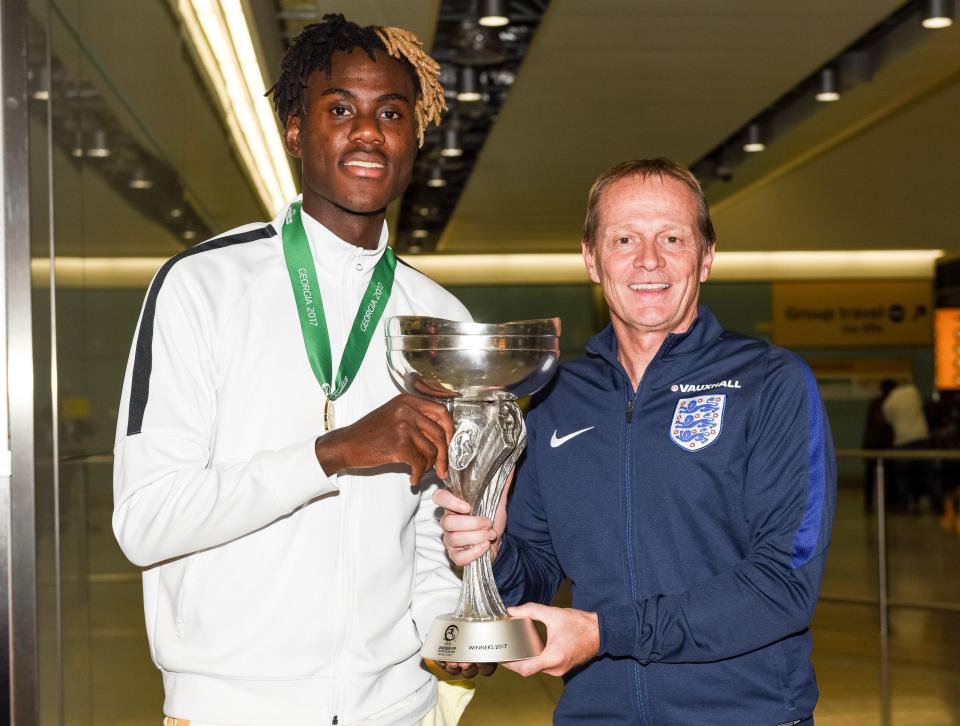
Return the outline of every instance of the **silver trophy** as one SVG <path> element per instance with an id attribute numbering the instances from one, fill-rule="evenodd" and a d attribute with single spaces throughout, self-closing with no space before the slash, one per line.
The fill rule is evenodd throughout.
<path id="1" fill-rule="evenodd" d="M 456 427 L 448 449 L 449 477 L 446 483 L 454 494 L 471 505 L 473 514 L 493 520 L 506 480 L 526 444 L 525 424 L 516 400 L 533 394 L 547 384 L 556 371 L 559 355 L 560 322 L 558 318 L 494 324 L 464 323 L 435 318 L 406 316 L 389 318 L 386 325 L 388 363 L 393 376 L 406 392 L 446 402 Z M 489 551 L 464 568 L 461 594 L 455 612 L 437 617 L 420 652 L 424 657 L 443 661 L 466 662 L 496 662 L 518 660 L 539 655 L 544 645 L 531 619 L 509 617 L 496 589 Z"/>

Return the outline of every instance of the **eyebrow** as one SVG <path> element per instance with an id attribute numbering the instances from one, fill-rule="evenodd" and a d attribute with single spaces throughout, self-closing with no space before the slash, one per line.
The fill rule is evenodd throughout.
<path id="1" fill-rule="evenodd" d="M 353 100 L 358 98 L 357 94 L 347 89 L 335 87 L 330 87 L 322 92 L 320 96 L 335 95 Z M 380 95 L 377 99 L 378 102 L 393 101 L 403 101 L 409 105 L 411 103 L 408 97 L 403 94 L 395 92 Z"/>
<path id="2" fill-rule="evenodd" d="M 658 226 L 661 232 L 668 231 L 693 232 L 695 228 L 682 223 L 668 222 Z M 628 232 L 632 232 L 636 226 L 628 221 L 627 222 L 611 226 L 609 229 L 611 233 Z"/>

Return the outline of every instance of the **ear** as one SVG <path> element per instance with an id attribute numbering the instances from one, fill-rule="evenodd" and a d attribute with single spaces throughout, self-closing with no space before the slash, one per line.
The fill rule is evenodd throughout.
<path id="1" fill-rule="evenodd" d="M 589 245 L 586 240 L 582 240 L 582 253 L 586 269 L 592 282 L 599 284 L 601 282 L 595 257 L 595 252 L 593 246 Z"/>
<path id="2" fill-rule="evenodd" d="M 302 149 L 300 141 L 301 114 L 292 115 L 288 115 L 284 136 L 284 144 L 288 152 L 295 158 L 302 158 Z"/>
<path id="3" fill-rule="evenodd" d="M 709 277 L 714 259 L 715 247 L 715 243 L 712 244 L 702 253 L 700 267 L 700 282 L 703 283 L 707 281 Z"/>

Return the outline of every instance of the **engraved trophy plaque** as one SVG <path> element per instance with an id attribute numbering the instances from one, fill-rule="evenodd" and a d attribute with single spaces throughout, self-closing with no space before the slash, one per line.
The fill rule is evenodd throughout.
<path id="1" fill-rule="evenodd" d="M 389 318 L 386 325 L 387 355 L 390 370 L 400 386 L 409 393 L 444 401 L 451 411 L 456 429 L 448 449 L 449 472 L 447 485 L 456 496 L 471 504 L 473 515 L 493 519 L 507 478 L 526 444 L 526 428 L 516 399 L 531 395 L 548 383 L 558 365 L 560 322 L 558 318 L 494 324 L 463 323 L 435 318 L 405 316 Z M 461 662 L 501 662 L 533 657 L 542 651 L 543 643 L 531 619 L 509 617 L 495 586 L 489 549 L 483 556 L 464 567 L 461 593 L 456 610 L 435 619 L 420 654 L 435 660 Z"/>

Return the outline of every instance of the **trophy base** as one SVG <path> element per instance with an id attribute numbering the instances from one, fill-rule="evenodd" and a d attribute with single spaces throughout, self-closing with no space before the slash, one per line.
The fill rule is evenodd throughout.
<path id="1" fill-rule="evenodd" d="M 545 646 L 532 620 L 525 618 L 510 618 L 499 620 L 467 620 L 447 614 L 437 617 L 433 622 L 420 654 L 432 660 L 477 663 L 496 663 L 530 658 L 539 655 Z"/>

